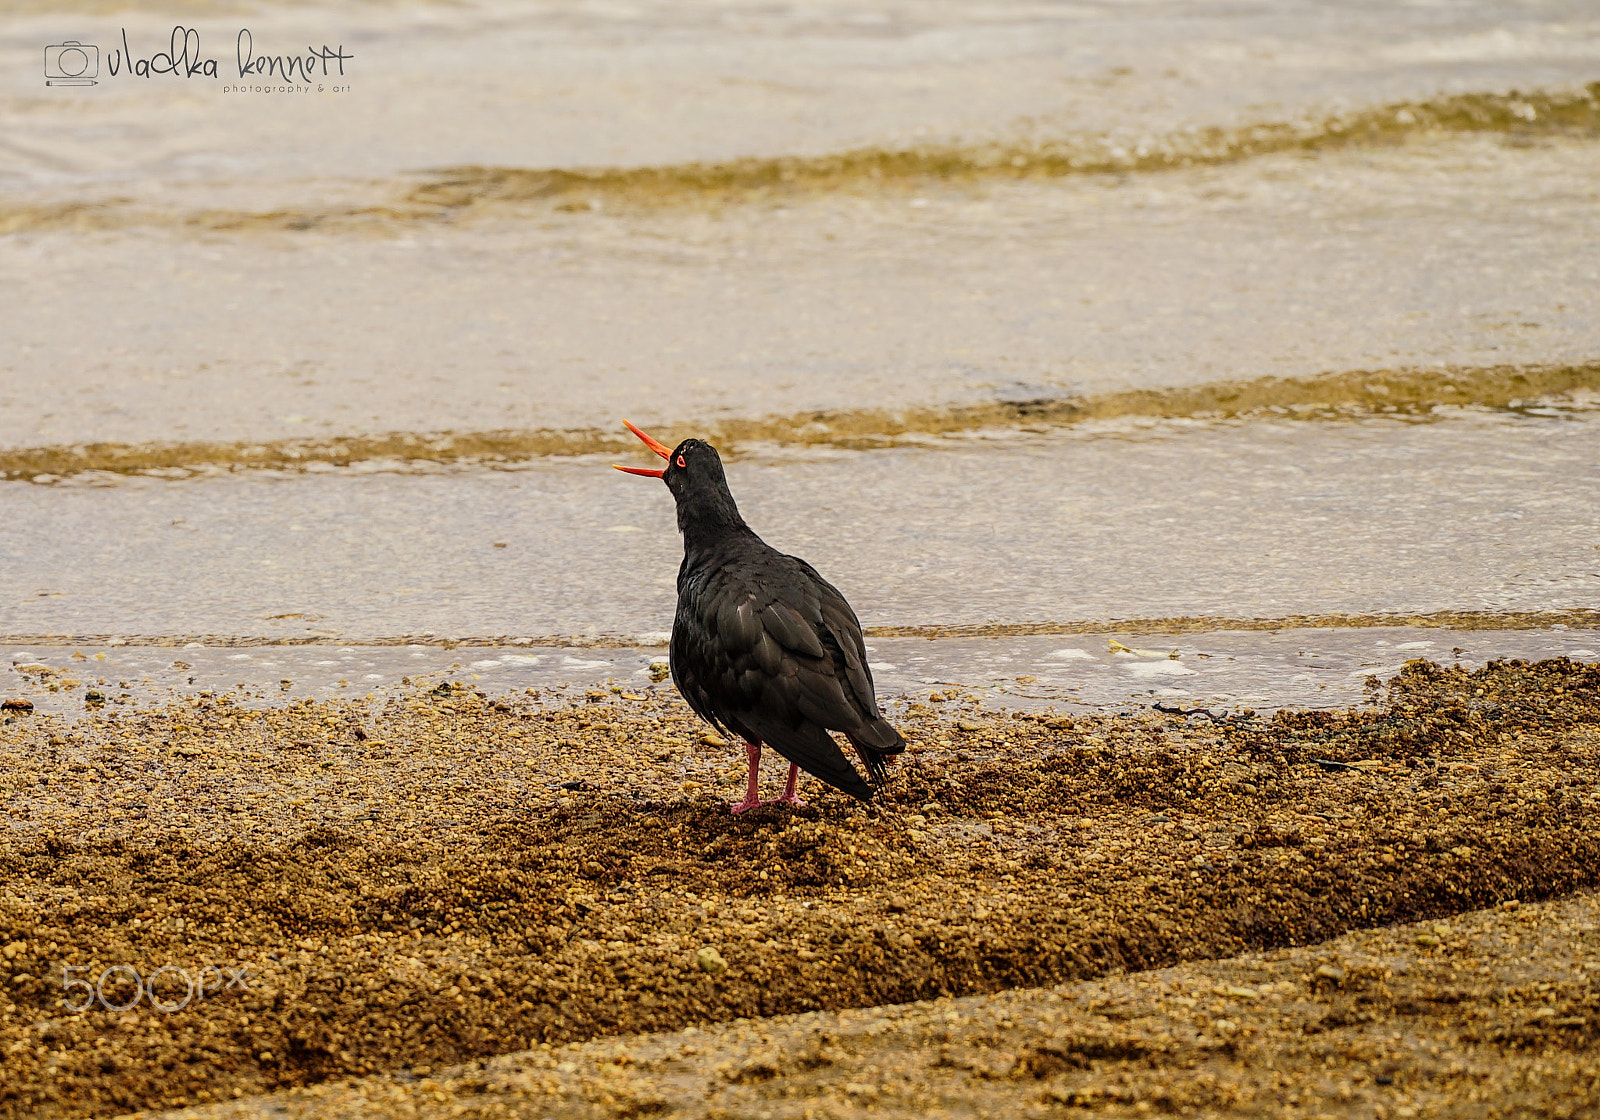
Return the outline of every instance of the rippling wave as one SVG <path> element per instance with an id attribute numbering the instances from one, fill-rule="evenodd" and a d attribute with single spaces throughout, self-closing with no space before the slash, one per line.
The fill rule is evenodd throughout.
<path id="1" fill-rule="evenodd" d="M 1389 416 L 1431 419 L 1442 408 L 1521 409 L 1548 402 L 1587 408 L 1600 388 L 1599 361 L 1579 365 L 1358 371 L 1303 378 L 1268 378 L 1163 389 L 1132 390 L 1088 396 L 1047 397 L 904 409 L 819 410 L 795 415 L 651 425 L 656 435 L 670 443 L 694 435 L 730 450 L 749 443 L 866 449 L 915 444 L 987 429 L 1035 429 L 1133 417 L 1164 419 L 1227 419 L 1266 416 L 1313 420 Z M 257 469 L 303 470 L 369 464 L 392 469 L 455 463 L 514 463 L 555 456 L 635 454 L 638 443 L 619 430 L 595 429 L 380 434 L 251 442 L 98 443 L 0 450 L 0 478 L 50 483 L 91 472 L 182 477 L 218 470 Z"/>
<path id="2" fill-rule="evenodd" d="M 821 157 L 752 158 L 716 163 L 601 170 L 533 170 L 475 167 L 448 169 L 409 192 L 407 202 L 449 210 L 485 204 L 585 196 L 641 202 L 667 202 L 709 198 L 735 200 L 794 191 L 847 189 L 854 186 L 933 180 L 1049 178 L 1075 174 L 1146 172 L 1225 163 L 1270 153 L 1392 143 L 1440 133 L 1499 132 L 1513 134 L 1600 135 L 1600 81 L 1569 92 L 1463 94 L 1418 102 L 1404 102 L 1315 120 L 1268 122 L 1233 128 L 1198 128 L 1165 135 L 1145 135 L 1132 131 L 1040 141 L 894 149 L 867 148 Z"/>
<path id="3" fill-rule="evenodd" d="M 1465 94 L 1391 104 L 1322 117 L 1146 134 L 1132 129 L 1062 138 L 887 148 L 870 147 L 822 156 L 754 157 L 721 162 L 621 168 L 534 169 L 470 166 L 424 172 L 400 182 L 379 183 L 377 196 L 303 206 L 289 205 L 258 211 L 212 208 L 172 210 L 153 202 L 125 199 L 0 203 L 0 234 L 59 228 L 99 229 L 131 225 L 176 225 L 208 230 L 299 230 L 446 220 L 526 208 L 583 211 L 611 205 L 645 206 L 755 202 L 807 193 L 911 187 L 926 182 L 1051 179 L 1070 175 L 1151 172 L 1228 163 L 1274 153 L 1391 145 L 1448 134 L 1499 133 L 1512 137 L 1562 136 L 1582 139 L 1600 136 L 1600 81 L 1577 90 Z"/>

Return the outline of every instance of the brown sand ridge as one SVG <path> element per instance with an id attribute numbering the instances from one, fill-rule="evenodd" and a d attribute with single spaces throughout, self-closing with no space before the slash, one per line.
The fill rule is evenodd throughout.
<path id="1" fill-rule="evenodd" d="M 997 717 L 942 692 L 901 720 L 913 747 L 882 803 L 868 808 L 813 789 L 813 808 L 725 814 L 740 769 L 729 746 L 710 744 L 672 693 L 599 692 L 558 710 L 526 697 L 493 700 L 464 687 L 413 693 L 374 711 L 351 701 L 259 711 L 207 695 L 159 712 L 100 711 L 76 723 L 18 716 L 0 727 L 0 784 L 9 824 L 0 845 L 0 1116 L 98 1115 L 191 1104 L 381 1073 L 403 1080 L 501 1053 L 610 1036 L 1046 985 L 1320 942 L 1363 927 L 1451 917 L 1513 898 L 1529 903 L 1595 887 L 1600 875 L 1594 768 L 1600 749 L 1600 665 L 1500 662 L 1475 673 L 1412 662 L 1376 707 L 1215 722 L 1203 716 Z M 1566 1049 L 1529 1079 L 1542 1105 L 1592 1091 L 1599 1028 L 1593 937 L 1569 939 L 1578 976 L 1538 1022 L 1481 986 L 1459 989 L 1480 1047 Z M 1149 1107 L 1149 1095 L 1068 1084 L 1096 1061 L 1160 1068 L 1120 1042 L 1061 1049 L 1050 1032 L 1006 1038 L 1003 1017 L 956 1040 L 939 1069 L 1027 1069 L 1029 1101 L 1045 1107 Z M 61 970 L 123 963 L 147 975 L 163 965 L 246 967 L 249 981 L 176 1011 L 64 1011 Z M 1407 985 L 1330 964 L 1349 1026 L 1394 1017 Z M 596 1091 L 583 1098 L 605 1115 L 645 1114 L 671 1105 Z M 1209 1040 L 1235 1035 L 1202 992 Z"/>
<path id="2" fill-rule="evenodd" d="M 650 1115 L 703 1118 L 1069 1117 L 1073 1116 L 1302 1117 L 1537 1116 L 1573 1120 L 1600 1112 L 1600 1067 L 1589 1026 L 1600 1012 L 1592 971 L 1600 941 L 1600 895 L 1586 894 L 1559 902 L 1525 905 L 1514 902 L 1449 921 L 1361 931 L 1324 944 L 1059 986 L 852 1011 L 807 1013 L 524 1052 L 422 1076 L 379 1076 L 166 1114 L 169 1120 L 339 1120 L 345 1117 L 605 1118 Z"/>

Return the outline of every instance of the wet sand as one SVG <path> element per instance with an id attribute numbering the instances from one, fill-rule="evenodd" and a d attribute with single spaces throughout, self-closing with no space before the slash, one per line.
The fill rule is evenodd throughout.
<path id="1" fill-rule="evenodd" d="M 196 696 L 163 710 L 11 718 L 0 727 L 5 805 L 0 1116 L 107 1115 L 239 1098 L 363 1077 L 396 1115 L 640 1115 L 669 1110 L 684 1078 L 698 1101 L 684 1115 L 889 1114 L 933 1107 L 979 1113 L 998 1099 L 1028 1106 L 1080 1102 L 1116 1114 L 1162 1099 L 1191 1114 L 1258 1115 L 1281 1090 L 1315 1113 L 1569 1107 L 1593 1100 L 1593 926 L 1581 900 L 1518 920 L 1458 916 L 1515 899 L 1525 904 L 1593 889 L 1600 881 L 1600 666 L 1500 661 L 1474 672 L 1408 664 L 1381 704 L 1350 712 L 1283 712 L 1272 719 L 983 713 L 958 688 L 919 701 L 904 717 L 911 749 L 880 802 L 868 808 L 809 786 L 810 807 L 727 816 L 742 766 L 666 690 L 593 690 L 581 702 L 550 709 L 536 696 L 490 698 L 467 684 L 392 697 L 378 712 L 341 700 L 246 711 L 222 697 Z M 610 1083 L 583 1078 L 599 1049 L 551 1055 L 544 1048 L 747 1019 L 946 999 L 1106 977 L 1325 942 L 1348 932 L 1401 922 L 1445 923 L 1331 947 L 1047 994 L 871 1014 L 819 1028 L 841 1038 L 858 1026 L 908 1046 L 877 1080 L 815 1032 L 818 1019 L 730 1027 L 727 1054 L 682 1039 L 628 1040 L 635 1072 Z M 60 1010 L 62 968 L 245 969 L 244 988 L 217 991 L 179 1011 Z M 1171 1015 L 1184 1024 L 1076 1018 L 1077 992 Z M 816 1044 L 768 1058 L 751 1040 L 764 1031 Z M 433 1079 L 465 1063 L 531 1049 L 509 1066 Z M 1512 962 L 1504 947 L 1567 939 Z M 259 1105 L 322 1109 L 322 1096 Z M 106 996 L 125 1003 L 133 991 L 107 979 Z"/>

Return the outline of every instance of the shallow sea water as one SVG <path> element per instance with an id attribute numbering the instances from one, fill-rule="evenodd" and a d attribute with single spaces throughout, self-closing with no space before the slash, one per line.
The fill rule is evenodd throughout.
<path id="1" fill-rule="evenodd" d="M 1544 416 L 1463 413 L 1436 420 L 1178 422 L 1001 434 L 872 452 L 753 453 L 726 466 L 745 519 L 775 547 L 804 557 L 844 591 L 866 626 L 911 627 L 1048 622 L 1064 627 L 1107 620 L 1556 611 L 1600 603 L 1600 412 Z M 670 629 L 680 548 L 670 495 L 660 482 L 620 474 L 592 456 L 511 467 L 233 474 L 173 481 L 115 476 L 55 485 L 0 483 L 13 523 L 28 529 L 5 542 L 0 634 L 160 638 L 371 641 L 571 638 L 628 642 Z"/>
<path id="2" fill-rule="evenodd" d="M 95 88 L 48 88 L 32 70 L 0 78 L 0 419 L 0 639 L 37 658 L 201 644 L 196 666 L 258 642 L 321 642 L 283 655 L 311 689 L 342 688 L 347 660 L 386 683 L 411 660 L 447 673 L 439 643 L 524 643 L 528 681 L 553 682 L 552 642 L 637 644 L 604 666 L 630 679 L 670 621 L 678 548 L 666 493 L 606 466 L 622 415 L 675 435 L 719 431 L 741 508 L 772 544 L 807 557 L 844 589 L 869 628 L 1160 628 L 1162 620 L 1508 619 L 1600 604 L 1600 185 L 1600 70 L 1600 22 L 1588 3 L 1216 3 L 652 4 L 268 5 L 171 11 L 158 4 L 47 5 L 0 3 L 0 48 L 19 58 L 66 39 L 154 52 L 180 17 L 227 74 L 241 27 L 262 52 L 327 41 L 351 51 L 347 88 L 277 95 L 225 92 L 226 81 L 102 74 Z M 1266 631 L 1239 631 L 1230 655 L 1262 676 L 1215 686 L 1238 703 L 1311 702 Z M 982 640 L 929 641 L 929 665 L 883 671 L 885 692 L 992 672 Z M 1108 687 L 1077 694 L 1105 705 L 1184 682 L 1137 678 L 1106 661 Z M 1509 630 L 1482 630 L 1473 656 L 1524 648 Z M 1341 697 L 1361 646 L 1391 637 L 1352 629 Z"/>

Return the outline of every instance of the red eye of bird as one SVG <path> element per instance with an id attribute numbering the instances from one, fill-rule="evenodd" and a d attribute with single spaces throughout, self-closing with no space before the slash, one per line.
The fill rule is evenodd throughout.
<path id="1" fill-rule="evenodd" d="M 680 454 L 676 458 L 676 465 L 681 468 L 686 468 L 687 464 L 684 456 Z"/>

